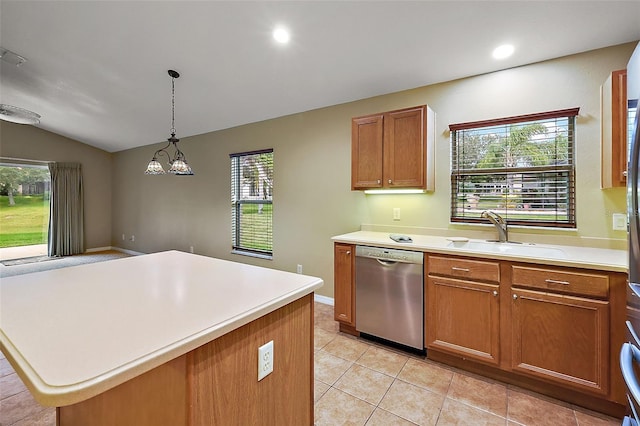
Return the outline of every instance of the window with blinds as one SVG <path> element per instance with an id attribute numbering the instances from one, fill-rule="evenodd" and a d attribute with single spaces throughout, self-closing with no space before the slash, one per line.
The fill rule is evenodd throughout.
<path id="1" fill-rule="evenodd" d="M 273 206 L 272 198 L 273 188 L 273 149 L 231 154 L 231 190 L 232 212 L 232 251 L 236 253 L 272 258 L 273 252 L 272 236 Z"/>
<path id="2" fill-rule="evenodd" d="M 530 226 L 576 227 L 575 200 L 575 167 L 574 163 L 575 121 L 579 108 L 570 109 L 485 121 L 455 124 L 449 126 L 451 133 L 451 222 L 486 223 L 480 214 L 485 210 L 491 210 L 499 214 L 511 224 Z"/>

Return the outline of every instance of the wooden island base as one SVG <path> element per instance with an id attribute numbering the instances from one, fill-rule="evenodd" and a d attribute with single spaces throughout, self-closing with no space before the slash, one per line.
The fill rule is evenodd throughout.
<path id="1" fill-rule="evenodd" d="M 250 424 L 275 425 L 311 425 L 313 421 L 313 292 L 221 337 L 97 396 L 76 404 L 57 408 L 57 426 L 99 426 L 116 425 L 157 426 L 161 425 L 182 426 Z M 272 340 L 274 344 L 274 371 L 261 381 L 257 381 L 257 361 L 258 347 Z"/>

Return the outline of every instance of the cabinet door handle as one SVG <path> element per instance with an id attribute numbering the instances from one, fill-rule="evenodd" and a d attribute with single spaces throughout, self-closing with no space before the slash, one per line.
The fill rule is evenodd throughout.
<path id="1" fill-rule="evenodd" d="M 494 290 L 493 292 L 493 296 L 498 296 L 498 291 Z"/>
<path id="2" fill-rule="evenodd" d="M 389 178 L 388 183 L 391 184 L 392 182 L 391 178 L 390 180 Z"/>
<path id="3" fill-rule="evenodd" d="M 547 279 L 544 281 L 548 284 L 553 284 L 566 285 L 570 285 L 570 282 L 564 281 L 555 280 L 551 279 Z"/>
<path id="4" fill-rule="evenodd" d="M 467 268 L 454 267 L 456 266 L 450 268 L 452 269 L 450 270 L 460 272 L 465 272 L 465 273 L 469 272 L 469 269 Z"/>
<path id="5" fill-rule="evenodd" d="M 377 184 L 381 184 L 381 180 L 379 178 L 377 181 Z"/>
<path id="6" fill-rule="evenodd" d="M 350 255 L 351 253 L 351 251 L 346 251 L 346 255 Z"/>
<path id="7" fill-rule="evenodd" d="M 513 294 L 513 296 L 512 296 L 515 301 L 518 297 L 517 294 Z"/>

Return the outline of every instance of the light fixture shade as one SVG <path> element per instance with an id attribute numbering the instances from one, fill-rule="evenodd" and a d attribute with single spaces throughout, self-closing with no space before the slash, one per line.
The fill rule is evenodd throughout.
<path id="1" fill-rule="evenodd" d="M 4 104 L 0 104 L 0 119 L 11 122 L 19 124 L 29 124 L 34 125 L 40 123 L 40 115 L 34 112 L 10 105 Z"/>
<path id="2" fill-rule="evenodd" d="M 184 160 L 180 159 L 175 159 L 171 164 L 171 168 L 169 169 L 169 173 L 177 175 L 192 175 L 194 174 L 190 166 Z"/>
<path id="3" fill-rule="evenodd" d="M 165 172 L 161 164 L 154 158 L 149 163 L 145 172 L 143 173 L 150 175 L 158 175 L 165 174 Z"/>

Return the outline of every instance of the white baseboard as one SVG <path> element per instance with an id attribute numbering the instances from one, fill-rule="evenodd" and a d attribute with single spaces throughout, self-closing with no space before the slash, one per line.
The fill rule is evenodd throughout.
<path id="1" fill-rule="evenodd" d="M 104 247 L 99 247 L 87 249 L 86 248 L 85 253 L 89 253 L 96 252 L 112 250 L 112 248 L 111 246 L 108 246 Z"/>
<path id="2" fill-rule="evenodd" d="M 334 299 L 329 297 L 320 295 L 318 294 L 314 294 L 314 301 L 328 305 L 334 306 Z"/>
<path id="3" fill-rule="evenodd" d="M 118 247 L 111 246 L 107 246 L 105 247 L 100 247 L 88 249 L 85 250 L 85 253 L 99 252 L 104 251 L 112 250 L 117 251 L 135 256 L 146 254 L 144 253 Z"/>
<path id="4" fill-rule="evenodd" d="M 118 247 L 111 247 L 112 250 L 118 251 L 135 256 L 145 254 L 145 253 L 127 249 L 122 248 Z"/>

